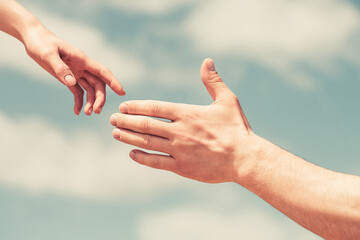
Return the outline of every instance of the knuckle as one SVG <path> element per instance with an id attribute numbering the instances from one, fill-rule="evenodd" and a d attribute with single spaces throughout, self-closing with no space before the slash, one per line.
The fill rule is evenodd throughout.
<path id="1" fill-rule="evenodd" d="M 141 131 L 145 131 L 149 129 L 149 120 L 147 119 L 142 119 L 139 123 L 139 128 Z"/>
<path id="2" fill-rule="evenodd" d="M 110 71 L 107 67 L 103 66 L 102 65 L 99 69 L 99 76 L 102 78 L 110 73 Z"/>
<path id="3" fill-rule="evenodd" d="M 86 80 L 83 78 L 79 78 L 78 81 L 77 81 L 82 88 L 87 91 L 91 91 L 90 87 Z"/>
<path id="4" fill-rule="evenodd" d="M 97 79 L 94 83 L 93 81 L 93 84 L 89 84 L 98 92 L 99 95 L 104 95 L 106 94 L 106 90 L 105 85 L 104 83 L 98 80 Z"/>
<path id="5" fill-rule="evenodd" d="M 102 95 L 96 94 L 95 98 L 97 103 L 101 105 L 102 104 L 104 104 L 106 100 L 104 95 Z"/>
<path id="6" fill-rule="evenodd" d="M 74 49 L 74 53 L 81 59 L 84 59 L 85 61 L 86 55 L 82 50 L 78 49 L 76 49 L 75 51 Z"/>
<path id="7" fill-rule="evenodd" d="M 76 64 L 79 66 L 82 66 L 83 69 L 83 67 L 86 63 L 87 59 L 85 54 L 84 53 L 80 51 L 80 52 L 75 53 L 76 58 L 75 56 L 73 59 L 73 61 L 77 63 Z"/>
<path id="8" fill-rule="evenodd" d="M 105 86 L 105 84 L 103 82 L 96 79 L 96 81 L 94 83 L 94 88 L 103 90 Z"/>
<path id="9" fill-rule="evenodd" d="M 157 158 L 155 158 L 151 160 L 149 166 L 150 164 L 150 167 L 159 169 L 161 167 L 160 162 L 161 161 Z"/>
<path id="10" fill-rule="evenodd" d="M 105 104 L 106 100 L 106 96 L 98 96 L 96 99 L 101 106 L 103 106 Z"/>
<path id="11" fill-rule="evenodd" d="M 211 80 L 211 82 L 215 83 L 222 82 L 222 80 L 220 76 L 218 75 L 214 76 Z"/>
<path id="12" fill-rule="evenodd" d="M 82 98 L 84 95 L 84 90 L 80 88 L 78 89 L 74 92 L 75 97 Z"/>
<path id="13" fill-rule="evenodd" d="M 51 49 L 46 49 L 42 50 L 39 54 L 39 58 L 43 61 L 47 61 L 45 60 L 51 59 L 49 58 L 53 55 L 54 51 Z"/>
<path id="14" fill-rule="evenodd" d="M 237 96 L 235 94 L 231 93 L 231 95 L 230 93 L 228 97 L 231 101 L 235 102 L 238 102 L 239 101 Z"/>
<path id="15" fill-rule="evenodd" d="M 143 144 L 146 148 L 151 149 L 152 147 L 152 139 L 150 135 L 144 135 L 143 140 Z"/>
<path id="16" fill-rule="evenodd" d="M 127 136 L 123 133 L 118 136 L 118 140 L 122 142 L 127 142 Z"/>
<path id="17" fill-rule="evenodd" d="M 121 128 L 125 127 L 124 128 L 126 127 L 124 121 L 122 117 L 117 114 L 115 114 L 116 118 L 116 126 Z"/>
<path id="18" fill-rule="evenodd" d="M 159 113 L 160 109 L 159 104 L 155 102 L 151 102 L 149 108 L 150 114 L 155 115 L 158 113 Z"/>
<path id="19" fill-rule="evenodd" d="M 61 62 L 59 63 L 55 66 L 53 67 L 55 67 L 55 71 L 57 75 L 61 75 L 61 76 L 68 73 L 70 70 L 68 66 Z"/>

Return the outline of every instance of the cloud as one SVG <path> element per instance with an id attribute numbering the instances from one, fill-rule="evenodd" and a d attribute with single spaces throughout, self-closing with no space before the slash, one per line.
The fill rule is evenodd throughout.
<path id="1" fill-rule="evenodd" d="M 13 188 L 33 194 L 54 194 L 74 197 L 88 200 L 105 201 L 148 201 L 164 194 L 176 192 L 190 197 L 185 205 L 170 204 L 160 208 L 150 208 L 141 214 L 136 230 L 139 238 L 143 240 L 164 239 L 229 239 L 289 239 L 289 235 L 294 240 L 317 239 L 312 234 L 302 229 L 290 221 L 285 224 L 277 219 L 276 215 L 270 215 L 254 208 L 254 202 L 249 200 L 249 195 L 244 195 L 240 188 L 231 184 L 220 184 L 216 185 L 204 184 L 182 178 L 171 173 L 140 166 L 129 159 L 128 153 L 131 148 L 121 143 L 100 138 L 101 134 L 88 131 L 80 130 L 71 133 L 63 130 L 37 117 L 28 117 L 20 120 L 11 118 L 0 112 L 0 179 L 0 185 L 9 188 Z M 260 226 L 263 231 L 258 231 Z"/>
<path id="2" fill-rule="evenodd" d="M 144 0 L 135 0 L 131 1 L 123 0 L 106 0 L 105 2 L 110 5 L 124 10 L 154 15 L 160 15 L 166 13 L 167 13 L 180 7 L 192 4 L 194 2 L 191 0 L 174 0 L 170 1 L 166 0 L 154 0 L 150 1 Z"/>
<path id="3" fill-rule="evenodd" d="M 39 66 L 32 60 L 28 57 L 22 44 L 15 39 L 11 37 L 0 31 L 0 37 L 1 41 L 0 48 L 0 68 L 7 68 L 12 70 L 21 72 L 25 73 L 29 75 L 34 79 L 40 79 L 44 80 L 49 79 L 49 74 L 47 73 Z"/>
<path id="4" fill-rule="evenodd" d="M 134 198 L 141 196 L 140 200 L 151 196 L 155 194 L 177 186 L 186 180 L 165 171 L 159 171 L 141 166 L 133 162 L 128 156 L 130 147 L 111 139 L 111 130 L 108 139 L 100 139 L 98 134 L 88 131 L 67 132 L 39 118 L 32 117 L 19 120 L 8 117 L 0 112 L 0 129 L 1 133 L 0 140 L 0 184 L 4 186 L 14 188 L 32 193 L 39 194 L 49 193 L 65 195 L 87 199 L 110 200 Z"/>
<path id="5" fill-rule="evenodd" d="M 141 79 L 144 74 L 145 68 L 141 60 L 120 49 L 112 43 L 106 39 L 103 33 L 97 29 L 88 25 L 48 13 L 37 5 L 31 4 L 27 4 L 27 8 L 42 21 L 41 22 L 57 35 L 84 51 L 88 55 L 111 69 L 115 76 L 122 82 L 129 84 L 133 83 L 137 80 Z M 24 48 L 20 43 L 8 36 L 6 36 L 2 33 L 0 36 L 2 44 L 0 46 L 0 67 L 4 67 L 23 72 L 28 75 L 33 79 L 37 79 L 47 83 L 56 81 L 49 81 L 50 75 L 43 70 L 26 55 Z"/>
<path id="6" fill-rule="evenodd" d="M 134 0 L 130 1 L 122 0 L 105 0 L 101 1 L 95 0 L 73 0 L 70 2 L 63 2 L 51 3 L 57 6 L 61 6 L 61 8 L 68 11 L 67 7 L 72 6 L 76 9 L 80 9 L 82 10 L 80 14 L 90 15 L 94 13 L 94 12 L 98 12 L 104 9 L 104 7 L 109 7 L 116 10 L 124 11 L 137 14 L 142 14 L 157 17 L 166 14 L 172 13 L 180 8 L 200 4 L 206 1 L 202 0 L 193 1 L 191 0 L 174 0 L 170 1 L 164 0 L 154 0 L 150 1 L 144 0 Z M 22 3 L 26 3 L 27 6 L 32 4 L 34 2 L 30 0 L 21 0 Z M 41 2 L 46 5 L 48 3 L 44 0 L 36 0 L 37 2 Z"/>
<path id="7" fill-rule="evenodd" d="M 356 39 L 360 34 L 360 14 L 357 8 L 347 1 L 327 0 L 318 1 L 304 0 L 287 1 L 283 0 L 256 0 L 252 1 L 236 0 L 227 0 L 223 1 L 210 1 L 195 8 L 183 24 L 184 32 L 192 41 L 197 50 L 201 53 L 220 55 L 234 55 L 250 61 L 262 64 L 265 68 L 274 69 L 281 75 L 297 86 L 303 88 L 312 88 L 313 79 L 298 65 L 309 64 L 316 69 L 329 70 L 332 66 L 332 62 L 342 58 L 349 59 L 352 51 L 360 49 L 359 43 Z"/>
<path id="8" fill-rule="evenodd" d="M 175 240 L 190 239 L 188 240 L 203 239 L 213 240 L 222 239 L 232 240 L 238 239 L 259 240 L 263 239 L 270 240 L 290 239 L 299 240 L 313 240 L 321 238 L 289 221 L 280 220 L 279 218 L 256 209 L 248 208 L 250 207 L 234 209 L 230 212 L 226 212 L 219 210 L 208 204 L 190 204 L 152 212 L 143 215 L 139 222 L 137 231 L 139 239 L 144 240 L 170 239 Z"/>

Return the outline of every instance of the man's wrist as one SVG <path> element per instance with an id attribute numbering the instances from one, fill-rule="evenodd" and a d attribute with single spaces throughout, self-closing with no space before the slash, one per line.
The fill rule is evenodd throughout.
<path id="1" fill-rule="evenodd" d="M 253 134 L 249 140 L 249 152 L 246 157 L 238 161 L 239 162 L 235 165 L 237 173 L 237 179 L 233 182 L 237 183 L 250 190 L 258 185 L 257 180 L 262 171 L 262 167 L 265 161 L 270 162 L 278 150 L 278 147 L 265 139 Z"/>

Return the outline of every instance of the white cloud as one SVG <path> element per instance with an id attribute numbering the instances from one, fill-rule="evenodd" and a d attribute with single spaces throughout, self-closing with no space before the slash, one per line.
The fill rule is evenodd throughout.
<path id="1" fill-rule="evenodd" d="M 0 67 L 4 68 L 8 68 L 17 71 L 22 72 L 31 76 L 32 78 L 37 79 L 47 80 L 50 78 L 48 73 L 47 73 L 39 66 L 35 62 L 29 58 L 25 51 L 25 49 L 23 45 L 15 39 L 11 37 L 0 31 L 0 42 L 1 40 L 0 49 Z"/>
<path id="2" fill-rule="evenodd" d="M 120 49 L 112 43 L 107 40 L 101 31 L 85 24 L 81 23 L 48 13 L 37 5 L 27 4 L 27 6 L 33 14 L 37 16 L 42 22 L 46 26 L 53 32 L 83 51 L 91 57 L 110 68 L 116 77 L 123 83 L 130 84 L 140 79 L 143 75 L 145 70 L 142 61 Z M 1 40 L 0 49 L 0 66 L 10 68 L 24 73 L 31 76 L 34 79 L 38 79 L 44 82 L 57 82 L 51 81 L 51 77 L 26 55 L 24 48 L 20 43 L 8 36 L 0 35 Z"/>
<path id="3" fill-rule="evenodd" d="M 185 181 L 189 181 L 164 171 L 157 171 L 153 169 L 140 166 L 127 157 L 131 148 L 114 140 L 110 142 L 111 136 L 110 130 L 108 139 L 100 139 L 98 134 L 87 131 L 80 131 L 72 133 L 66 133 L 55 126 L 38 118 L 27 118 L 20 120 L 8 117 L 0 112 L 0 185 L 39 194 L 48 193 L 60 194 L 90 199 L 110 200 L 119 198 L 124 199 L 141 197 L 142 200 L 155 194 L 172 188 Z"/>
<path id="4" fill-rule="evenodd" d="M 174 0 L 170 1 L 166 0 L 150 0 L 152 1 L 144 0 L 133 0 L 129 1 L 123 0 L 105 0 L 101 1 L 95 0 L 74 0 L 70 3 L 77 9 L 81 9 L 82 13 L 92 14 L 105 6 L 110 7 L 114 9 L 135 13 L 146 14 L 146 15 L 157 16 L 170 13 L 182 7 L 191 6 L 205 2 L 204 0 Z M 26 3 L 27 6 L 32 4 L 33 1 L 29 0 L 21 0 L 21 2 Z M 42 0 L 36 0 L 39 2 L 46 1 Z M 63 6 L 65 5 L 69 6 L 66 2 Z"/>
<path id="5" fill-rule="evenodd" d="M 180 7 L 188 5 L 194 2 L 193 0 L 174 0 L 170 1 L 166 0 L 154 0 L 150 1 L 146 0 L 134 0 L 130 1 L 124 0 L 106 0 L 105 2 L 115 7 L 130 11 L 146 13 L 147 14 L 157 15 L 167 13 Z"/>
<path id="6" fill-rule="evenodd" d="M 259 240 L 263 239 L 270 240 L 292 239 L 297 240 L 313 240 L 321 238 L 289 221 L 284 221 L 274 216 L 268 214 L 259 210 L 243 206 L 230 212 L 219 211 L 208 204 L 199 203 L 157 211 L 145 214 L 139 222 L 137 231 L 139 239 L 144 240 L 170 239 L 175 240 L 181 240 L 185 239 L 190 240 L 202 239 L 213 240 L 224 239 L 231 240 L 236 239 Z"/>
<path id="7" fill-rule="evenodd" d="M 296 85 L 303 88 L 310 88 L 313 80 L 303 71 L 297 65 L 303 63 L 309 64 L 316 68 L 326 68 L 331 65 L 331 61 L 340 58 L 349 58 L 349 48 L 355 51 L 360 49 L 359 42 L 353 41 L 355 36 L 360 34 L 360 12 L 347 1 L 329 0 L 316 1 L 306 0 L 296 0 L 292 1 L 282 0 L 255 0 L 251 1 L 239 0 L 226 0 L 222 1 L 210 1 L 206 4 L 198 5 L 184 23 L 183 28 L 185 32 L 192 40 L 197 50 L 202 53 L 221 55 L 235 55 L 251 61 L 259 62 L 268 68 L 273 69 Z"/>

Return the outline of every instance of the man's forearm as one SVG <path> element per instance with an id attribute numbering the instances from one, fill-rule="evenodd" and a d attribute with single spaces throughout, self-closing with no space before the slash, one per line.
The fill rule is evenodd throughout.
<path id="1" fill-rule="evenodd" d="M 301 225 L 319 235 L 327 239 L 360 239 L 360 177 L 333 172 L 312 164 L 282 149 L 263 139 L 259 138 L 259 145 L 256 162 L 252 160 L 251 167 L 247 168 L 246 174 L 240 173 L 240 177 L 238 183 L 259 196 L 280 211 Z"/>
<path id="2" fill-rule="evenodd" d="M 337 173 L 319 167 L 291 154 L 254 134 L 237 98 L 233 92 L 224 84 L 215 69 L 215 65 L 211 59 L 206 59 L 201 66 L 200 75 L 205 86 L 214 101 L 211 105 L 201 106 L 152 101 L 128 101 L 120 105 L 120 113 L 114 114 L 111 118 L 111 124 L 116 127 L 113 132 L 114 139 L 145 149 L 166 153 L 162 155 L 149 153 L 139 150 L 133 150 L 129 156 L 138 163 L 151 167 L 171 171 L 184 177 L 207 183 L 236 182 L 259 196 L 302 226 L 327 239 L 360 239 L 360 177 Z M 150 117 L 172 120 L 165 122 Z"/>
<path id="3" fill-rule="evenodd" d="M 18 39 L 19 41 L 24 42 L 24 39 L 28 31 L 33 27 L 41 25 L 38 19 L 18 3 L 13 0 L 0 0 L 0 30 Z"/>

